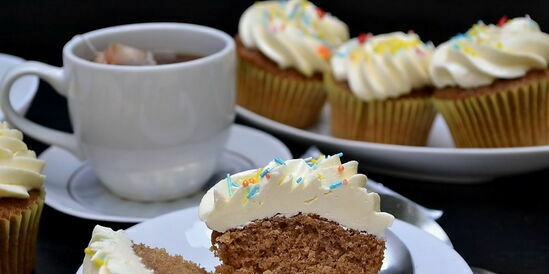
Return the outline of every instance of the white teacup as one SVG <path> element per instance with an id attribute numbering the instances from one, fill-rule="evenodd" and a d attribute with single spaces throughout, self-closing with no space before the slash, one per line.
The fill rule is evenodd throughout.
<path id="1" fill-rule="evenodd" d="M 32 61 L 16 66 L 6 74 L 0 87 L 0 106 L 8 121 L 26 134 L 46 143 L 64 148 L 91 165 L 102 183 L 115 194 L 131 200 L 148 201 L 163 201 L 177 198 L 194 193 L 202 188 L 215 169 L 217 159 L 225 144 L 235 116 L 235 47 L 232 37 L 221 31 L 203 26 L 179 23 L 144 23 L 111 27 L 76 36 L 63 47 L 63 68 Z M 53 86 L 58 92 L 67 97 L 69 112 L 74 134 L 70 134 L 41 126 L 28 120 L 16 113 L 8 100 L 11 86 L 17 78 L 28 74 L 38 76 Z M 124 66 L 95 63 L 91 61 L 95 54 L 89 44 L 100 50 L 114 42 L 152 51 L 167 49 L 182 53 L 205 56 L 195 60 L 172 64 L 151 66 Z"/>

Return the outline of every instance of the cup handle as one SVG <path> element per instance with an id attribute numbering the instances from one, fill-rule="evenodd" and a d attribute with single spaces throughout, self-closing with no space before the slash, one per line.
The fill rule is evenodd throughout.
<path id="1" fill-rule="evenodd" d="M 4 113 L 6 120 L 22 131 L 26 134 L 36 139 L 48 144 L 58 146 L 69 151 L 82 161 L 84 159 L 83 154 L 78 144 L 74 135 L 40 125 L 33 122 L 25 118 L 15 111 L 9 100 L 11 87 L 18 78 L 27 75 L 35 75 L 41 78 L 47 82 L 58 92 L 66 97 L 66 83 L 63 69 L 58 67 L 51 66 L 40 62 L 31 61 L 27 61 L 12 68 L 6 73 L 0 86 L 0 107 Z"/>

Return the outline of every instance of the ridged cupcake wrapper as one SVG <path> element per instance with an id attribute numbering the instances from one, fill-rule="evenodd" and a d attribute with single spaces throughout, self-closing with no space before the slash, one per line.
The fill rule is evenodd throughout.
<path id="1" fill-rule="evenodd" d="M 321 80 L 311 79 L 303 80 L 276 74 L 262 69 L 239 57 L 238 74 L 238 83 L 237 103 L 244 108 L 271 119 L 298 128 L 306 128 L 316 123 L 326 99 L 326 94 Z"/>
<path id="2" fill-rule="evenodd" d="M 523 85 L 491 93 L 482 94 L 462 99 L 435 99 L 435 105 L 437 109 L 443 116 L 452 134 L 456 147 L 479 147 L 483 148 L 494 147 L 510 147 L 549 145 L 549 79 L 540 79 Z"/>
<path id="3" fill-rule="evenodd" d="M 331 112 L 331 134 L 336 137 L 364 141 L 380 143 L 419 146 L 425 146 L 436 113 L 430 97 L 405 98 L 369 101 L 364 101 L 355 96 L 349 91 L 335 82 L 332 76 L 324 76 L 325 80 Z"/>
<path id="4" fill-rule="evenodd" d="M 44 191 L 42 191 L 41 196 L 37 201 L 28 208 L 17 215 L 12 216 L 10 219 L 0 219 L 0 274 L 28 274 L 32 272 L 35 263 L 36 249 L 36 242 L 38 234 L 39 223 L 44 201 Z"/>

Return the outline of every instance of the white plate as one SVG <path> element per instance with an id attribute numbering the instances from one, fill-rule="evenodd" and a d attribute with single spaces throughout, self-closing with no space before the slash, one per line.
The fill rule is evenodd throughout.
<path id="1" fill-rule="evenodd" d="M 193 207 L 167 214 L 135 225 L 126 230 L 132 240 L 139 243 L 143 243 L 152 247 L 162 247 L 172 254 L 181 254 L 185 259 L 193 261 L 211 271 L 219 262 L 209 250 L 210 244 L 210 231 L 198 217 L 198 207 Z M 424 274 L 472 274 L 471 270 L 463 259 L 457 252 L 429 234 L 413 226 L 396 219 L 394 223 L 389 229 L 406 245 L 410 252 L 414 266 L 414 272 Z M 76 273 L 82 274 L 81 266 Z"/>
<path id="2" fill-rule="evenodd" d="M 44 173 L 46 177 L 46 204 L 57 210 L 67 214 L 87 219 L 122 222 L 138 222 L 170 212 L 198 205 L 204 192 L 202 191 L 191 196 L 168 202 L 154 203 L 144 203 L 125 200 L 118 197 L 108 191 L 95 176 L 92 170 L 85 162 L 81 162 L 67 151 L 53 145 L 45 151 L 38 157 L 46 162 Z M 285 160 L 292 158 L 291 152 L 282 142 L 267 133 L 251 128 L 236 124 L 232 126 L 227 144 L 219 161 L 219 165 L 216 171 L 205 188 L 223 178 L 226 174 L 259 167 L 265 165 L 275 157 Z"/>
<path id="3" fill-rule="evenodd" d="M 427 146 L 422 147 L 395 145 L 348 140 L 330 136 L 329 119 L 329 108 L 325 106 L 320 120 L 318 124 L 311 128 L 304 130 L 285 125 L 264 117 L 238 106 L 237 113 L 241 119 L 259 128 L 309 144 L 318 146 L 323 152 L 330 153 L 343 152 L 351 159 L 359 160 L 364 170 L 395 176 L 445 183 L 475 183 L 484 182 L 498 177 L 523 173 L 540 170 L 549 167 L 549 146 L 502 148 L 455 148 L 449 131 L 441 116 L 436 117 Z"/>
<path id="4" fill-rule="evenodd" d="M 35 95 L 39 84 L 39 80 L 37 76 L 24 76 L 16 80 L 11 89 L 10 94 L 10 100 L 11 104 L 16 111 L 17 112 L 23 115 L 25 114 L 29 107 L 31 102 Z M 23 63 L 25 60 L 19 57 L 14 56 L 6 54 L 0 53 L 0 80 L 2 80 L 6 72 L 14 66 L 18 64 Z M 0 110 L 0 121 L 5 119 L 4 115 Z"/>

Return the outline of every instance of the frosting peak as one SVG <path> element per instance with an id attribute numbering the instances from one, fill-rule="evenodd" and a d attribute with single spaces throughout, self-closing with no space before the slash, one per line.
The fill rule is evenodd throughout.
<path id="1" fill-rule="evenodd" d="M 339 47 L 331 60 L 331 64 L 334 77 L 339 81 L 347 81 L 352 92 L 358 97 L 364 100 L 381 100 L 406 94 L 417 88 L 432 85 L 428 72 L 428 67 L 434 47 L 431 43 L 424 44 L 416 33 L 393 32 L 374 36 L 370 34 L 363 34 L 356 38 L 350 40 Z"/>
<path id="2" fill-rule="evenodd" d="M 345 227 L 367 232 L 382 237 L 385 229 L 391 224 L 394 218 L 391 214 L 380 212 L 380 199 L 377 193 L 368 192 L 365 186 L 366 176 L 362 174 L 357 174 L 358 162 L 352 161 L 342 164 L 338 155 L 327 157 L 321 157 L 308 162 L 302 159 L 295 159 L 284 161 L 276 158 L 263 168 L 245 171 L 227 177 L 208 190 L 202 199 L 199 210 L 200 217 L 210 229 L 221 232 L 234 228 L 243 227 L 252 221 L 271 217 L 279 214 L 289 217 L 302 213 L 312 213 L 336 222 Z"/>
<path id="3" fill-rule="evenodd" d="M 18 130 L 9 128 L 7 122 L 0 122 L 0 198 L 4 197 L 17 198 L 29 198 L 28 190 L 39 189 L 43 186 L 44 177 L 41 173 L 44 166 L 44 162 L 36 158 L 35 151 L 28 150 L 27 146 L 23 141 L 23 134 Z"/>
<path id="4" fill-rule="evenodd" d="M 497 79 L 510 79 L 522 77 L 530 70 L 547 68 L 549 61 L 549 35 L 541 31 L 537 23 L 529 17 L 525 16 L 506 21 L 504 17 L 497 25 L 487 25 L 480 21 L 474 25 L 464 34 L 458 34 L 446 42 L 439 45 L 435 51 L 430 68 L 430 74 L 436 87 L 457 86 L 465 88 L 473 88 L 488 85 Z"/>
<path id="5" fill-rule="evenodd" d="M 303 0 L 291 0 L 289 1 L 268 1 L 258 2 L 249 7 L 242 15 L 239 22 L 239 37 L 247 48 L 257 49 L 276 63 L 282 68 L 295 68 L 305 75 L 310 76 L 317 72 L 325 71 L 328 67 L 328 61 L 334 49 L 349 38 L 348 26 L 329 13 L 323 11 L 310 2 Z"/>
<path id="6" fill-rule="evenodd" d="M 153 271 L 145 267 L 140 258 L 134 251 L 132 247 L 133 243 L 123 230 L 113 231 L 112 229 L 98 225 L 96 225 L 93 230 L 91 239 L 88 246 L 85 250 L 85 255 L 83 263 L 83 273 L 88 274 L 123 274 L 127 273 L 138 274 L 153 274 Z"/>

